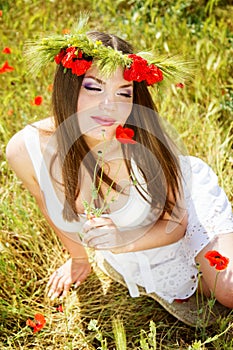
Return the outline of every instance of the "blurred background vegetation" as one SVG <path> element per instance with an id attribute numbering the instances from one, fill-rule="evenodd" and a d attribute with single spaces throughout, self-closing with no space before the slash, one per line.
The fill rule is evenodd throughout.
<path id="1" fill-rule="evenodd" d="M 181 54 L 187 59 L 195 60 L 196 66 L 192 79 L 181 89 L 173 85 L 153 95 L 162 118 L 174 126 L 189 154 L 198 156 L 210 164 L 219 177 L 219 182 L 233 203 L 232 148 L 233 103 L 233 5 L 231 1 L 211 0 L 173 0 L 169 1 L 135 0 L 87 0 L 83 1 L 59 0 L 30 0 L 0 1 L 0 68 L 6 60 L 15 70 L 0 75 L 1 194 L 0 297 L 1 324 L 0 329 L 0 349 L 98 349 L 152 349 L 233 349 L 232 330 L 227 330 L 228 325 L 232 323 L 232 316 L 224 317 L 209 329 L 193 329 L 184 325 L 168 314 L 155 302 L 148 298 L 131 299 L 126 290 L 97 271 L 76 291 L 72 292 L 62 304 L 65 312 L 59 313 L 56 309 L 57 304 L 48 300 L 44 293 L 49 274 L 68 257 L 40 214 L 33 199 L 10 170 L 5 159 L 5 147 L 11 136 L 27 124 L 51 115 L 50 99 L 54 68 L 53 63 L 36 77 L 28 75 L 23 54 L 26 40 L 51 32 L 61 33 L 72 27 L 80 12 L 87 12 L 90 17 L 90 28 L 117 34 L 133 44 L 136 52 L 151 49 L 162 54 L 172 55 Z M 25 321 L 37 312 L 42 312 L 47 320 L 45 329 L 33 336 Z M 36 96 L 41 96 L 44 100 L 40 105 L 32 104 Z M 11 54 L 1 52 L 7 47 L 11 49 Z"/>

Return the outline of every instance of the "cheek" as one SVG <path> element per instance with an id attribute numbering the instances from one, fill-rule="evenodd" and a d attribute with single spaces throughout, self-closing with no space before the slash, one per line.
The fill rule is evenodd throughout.
<path id="1" fill-rule="evenodd" d="M 80 94 L 77 105 L 77 111 L 81 112 L 81 111 L 85 110 L 90 107 L 91 103 L 91 99 L 89 98 L 86 97 L 88 96 L 83 96 L 83 94 Z"/>
<path id="2" fill-rule="evenodd" d="M 126 103 L 122 106 L 121 115 L 122 115 L 127 119 L 129 116 L 132 110 L 133 104 L 131 103 Z"/>

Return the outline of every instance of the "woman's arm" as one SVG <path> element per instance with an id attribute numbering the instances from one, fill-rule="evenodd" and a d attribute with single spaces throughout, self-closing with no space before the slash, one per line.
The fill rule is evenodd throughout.
<path id="1" fill-rule="evenodd" d="M 171 220 L 170 216 L 167 214 L 165 214 L 164 218 L 159 220 L 146 232 L 141 237 L 129 244 L 122 248 L 122 252 L 138 251 L 143 250 L 159 247 L 171 244 L 176 242 L 181 239 L 184 235 L 186 231 L 187 225 L 187 212 L 182 210 L 182 217 L 178 220 L 174 221 L 174 219 Z M 121 251 L 116 250 L 115 253 L 120 253 Z"/>
<path id="2" fill-rule="evenodd" d="M 66 232 L 59 230 L 52 221 L 48 215 L 43 195 L 37 181 L 32 163 L 25 146 L 23 135 L 23 131 L 19 131 L 9 142 L 6 151 L 7 160 L 19 179 L 21 179 L 24 185 L 30 192 L 36 200 L 39 208 L 51 227 L 55 232 L 63 244 L 70 254 L 71 258 L 63 265 L 58 269 L 59 273 L 55 272 L 51 276 L 48 284 L 50 288 L 49 294 L 53 298 L 61 294 L 66 295 L 72 283 L 78 285 L 87 277 L 91 270 L 87 254 L 84 247 L 82 246 L 81 242 L 70 239 L 66 233 Z"/>
<path id="3" fill-rule="evenodd" d="M 132 230 L 123 231 L 119 231 L 112 221 L 111 219 L 102 217 L 98 218 L 94 218 L 86 222 L 83 228 L 84 232 L 84 241 L 87 245 L 96 249 L 100 249 L 110 250 L 114 253 L 121 253 L 132 252 L 165 246 L 176 242 L 182 238 L 186 232 L 187 222 L 187 212 L 183 208 L 179 213 L 175 220 L 167 214 L 164 215 L 163 219 L 158 220 L 156 223 L 146 227 Z"/>

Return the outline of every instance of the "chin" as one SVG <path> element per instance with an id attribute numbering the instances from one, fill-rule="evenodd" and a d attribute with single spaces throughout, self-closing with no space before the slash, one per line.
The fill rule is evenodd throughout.
<path id="1" fill-rule="evenodd" d="M 113 140 L 111 139 L 115 138 L 115 132 L 117 125 L 114 125 L 110 127 L 106 126 L 101 126 L 92 130 L 89 132 L 85 133 L 85 134 L 88 138 L 92 138 L 99 141 L 109 140 Z"/>
<path id="2" fill-rule="evenodd" d="M 94 147 L 99 144 L 99 145 L 104 143 L 106 141 L 110 141 L 114 139 L 115 137 L 115 130 L 113 133 L 107 132 L 104 133 L 100 131 L 99 133 L 96 132 L 86 133 L 84 137 L 85 139 L 85 140 L 90 148 Z"/>

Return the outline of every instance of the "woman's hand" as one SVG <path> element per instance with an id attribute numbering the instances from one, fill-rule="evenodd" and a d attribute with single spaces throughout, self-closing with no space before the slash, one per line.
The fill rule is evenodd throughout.
<path id="1" fill-rule="evenodd" d="M 91 265 L 87 259 L 77 258 L 71 258 L 55 271 L 51 276 L 47 285 L 49 288 L 48 296 L 53 300 L 59 296 L 64 297 L 67 295 L 72 284 L 75 284 L 75 287 L 78 287 L 87 277 L 91 271 Z"/>
<path id="2" fill-rule="evenodd" d="M 113 250 L 113 249 L 127 244 L 126 240 L 126 236 L 123 232 L 119 231 L 113 222 L 110 218 L 100 217 L 96 217 L 98 218 L 93 218 L 87 221 L 83 226 L 83 234 L 84 232 L 83 243 L 90 247 L 96 249 L 109 250 Z"/>

